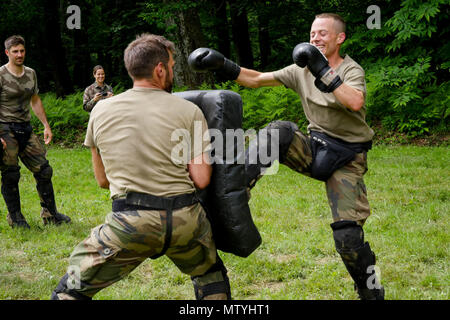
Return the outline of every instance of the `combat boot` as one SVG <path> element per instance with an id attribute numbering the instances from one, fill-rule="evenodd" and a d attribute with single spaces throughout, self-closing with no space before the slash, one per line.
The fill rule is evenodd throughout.
<path id="1" fill-rule="evenodd" d="M 381 285 L 379 289 L 376 288 L 370 289 L 366 287 L 360 288 L 358 287 L 356 283 L 355 282 L 354 288 L 358 295 L 361 300 L 384 300 L 385 290 L 384 292 L 384 287 L 382 286 Z"/>
<path id="2" fill-rule="evenodd" d="M 340 255 L 350 275 L 355 283 L 355 288 L 361 300 L 384 300 L 384 287 L 380 284 L 380 280 L 375 272 L 376 258 L 374 252 L 372 251 L 368 242 L 364 242 L 364 233 L 362 227 L 354 221 L 349 221 L 343 220 L 330 224 L 333 230 L 333 234 L 337 251 Z"/>
<path id="3" fill-rule="evenodd" d="M 20 228 L 30 229 L 30 227 L 22 213 L 20 211 L 16 211 L 16 212 L 7 214 L 7 221 L 9 225 L 13 228 L 17 227 Z"/>
<path id="4" fill-rule="evenodd" d="M 40 171 L 34 174 L 37 183 L 36 186 L 39 196 L 41 200 L 41 205 L 42 209 L 40 215 L 45 225 L 50 223 L 58 225 L 62 223 L 68 223 L 72 220 L 67 216 L 58 212 L 56 206 L 53 185 L 51 179 L 53 171 L 47 160 L 47 162 L 42 166 Z"/>
<path id="5" fill-rule="evenodd" d="M 21 212 L 21 206 L 19 189 L 20 171 L 20 166 L 11 166 L 1 171 L 1 192 L 8 210 L 7 219 L 8 224 L 13 228 L 16 227 L 26 228 L 29 229 L 30 227 L 26 221 L 25 218 Z"/>
<path id="6" fill-rule="evenodd" d="M 198 276 L 191 277 L 194 288 L 195 295 L 197 300 L 232 300 L 229 279 L 227 275 L 227 271 L 221 259 L 217 255 L 217 261 L 205 274 Z"/>
<path id="7" fill-rule="evenodd" d="M 53 214 L 46 208 L 42 207 L 40 215 L 43 220 L 44 225 L 51 224 L 59 225 L 63 223 L 70 223 L 71 219 L 67 216 L 63 214 L 62 214 L 57 211 Z"/>

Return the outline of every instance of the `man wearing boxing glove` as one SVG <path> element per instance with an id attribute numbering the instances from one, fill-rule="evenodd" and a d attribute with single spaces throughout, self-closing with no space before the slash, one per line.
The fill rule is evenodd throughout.
<path id="1" fill-rule="evenodd" d="M 336 248 L 355 283 L 355 287 L 361 299 L 384 300 L 384 289 L 381 285 L 378 276 L 374 273 L 375 256 L 368 243 L 364 241 L 363 225 L 370 214 L 370 210 L 363 176 L 367 170 L 367 155 L 374 133 L 365 120 L 365 100 L 366 90 L 364 70 L 352 59 L 347 55 L 341 56 L 339 52 L 342 44 L 345 40 L 345 22 L 338 14 L 324 13 L 316 16 L 312 24 L 310 34 L 310 42 L 297 45 L 293 52 L 294 64 L 275 72 L 261 72 L 241 67 L 226 58 L 218 52 L 207 48 L 199 48 L 190 54 L 189 63 L 194 70 L 200 72 L 213 71 L 230 80 L 234 80 L 241 85 L 252 88 L 283 85 L 295 91 L 299 94 L 305 114 L 309 122 L 308 136 L 299 131 L 294 123 L 287 121 L 275 121 L 268 125 L 267 129 L 279 129 L 280 139 L 280 162 L 305 175 L 325 182 L 327 194 L 333 218 L 331 226 Z M 260 177 L 255 174 L 260 168 L 256 165 L 248 165 L 250 187 Z"/>

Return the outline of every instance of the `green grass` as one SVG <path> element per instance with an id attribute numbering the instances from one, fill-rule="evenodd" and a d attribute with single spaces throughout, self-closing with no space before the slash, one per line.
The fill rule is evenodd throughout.
<path id="1" fill-rule="evenodd" d="M 365 235 L 376 255 L 387 299 L 449 299 L 450 277 L 449 267 L 450 157 L 449 149 L 444 147 L 395 147 L 377 146 L 369 154 L 369 171 L 365 177 L 372 213 L 365 225 Z M 228 268 L 234 299 L 357 299 L 351 280 L 335 250 L 330 226 L 331 216 L 323 184 L 295 173 L 281 165 L 278 174 L 264 177 L 253 190 L 250 202 L 253 217 L 263 239 L 262 245 L 248 258 L 241 258 L 225 253 L 220 254 Z M 54 186 L 59 210 L 72 218 L 73 224 L 56 227 L 43 225 L 39 215 L 40 207 L 33 177 L 23 165 L 20 186 L 23 212 L 31 226 L 31 230 L 11 230 L 6 221 L 6 208 L 2 199 L 0 203 L 1 218 L 0 223 L 0 299 L 47 299 L 68 266 L 68 258 L 74 246 L 88 235 L 91 228 L 101 223 L 110 209 L 109 193 L 98 188 L 94 179 L 88 150 L 79 148 L 72 149 L 50 148 L 48 158 L 54 169 Z M 97 294 L 95 299 L 194 299 L 190 277 L 181 273 L 166 257 L 155 260 L 147 260 L 128 277 Z"/>

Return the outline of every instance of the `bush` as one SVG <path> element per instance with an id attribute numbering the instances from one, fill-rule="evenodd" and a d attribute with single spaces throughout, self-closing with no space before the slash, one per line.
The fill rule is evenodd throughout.
<path id="1" fill-rule="evenodd" d="M 265 126 L 269 123 L 276 120 L 284 120 L 291 121 L 297 124 L 302 131 L 306 131 L 307 121 L 298 94 L 282 86 L 272 87 L 265 87 L 254 89 L 242 87 L 235 83 L 229 82 L 220 85 L 216 85 L 216 89 L 231 90 L 241 95 L 243 102 L 243 128 L 246 130 L 252 128 L 258 130 Z"/>
<path id="2" fill-rule="evenodd" d="M 72 144 L 78 142 L 79 142 L 81 133 L 84 133 L 89 119 L 89 113 L 83 110 L 83 92 L 82 92 L 69 95 L 64 98 L 58 98 L 55 93 L 47 93 L 40 95 L 46 112 L 47 118 L 53 134 L 53 141 L 59 143 L 63 142 Z M 32 113 L 31 123 L 35 129 L 37 133 L 42 134 L 43 130 L 43 125 L 36 116 Z"/>
<path id="3" fill-rule="evenodd" d="M 398 9 L 395 5 L 390 13 L 390 7 L 387 3 L 383 7 L 384 16 L 388 17 L 381 29 L 367 30 L 365 23 L 360 23 L 353 34 L 343 45 L 344 52 L 348 53 L 362 65 L 366 72 L 367 90 L 367 119 L 370 124 L 380 124 L 387 130 L 403 133 L 412 138 L 426 135 L 437 128 L 442 131 L 448 131 L 450 98 L 448 93 L 450 88 L 449 75 L 450 63 L 448 53 L 450 49 L 450 43 L 441 40 L 448 38 L 448 6 L 445 0 L 403 0 Z"/>
<path id="4" fill-rule="evenodd" d="M 40 96 L 45 109 L 48 121 L 53 133 L 53 142 L 58 143 L 71 145 L 83 142 L 90 114 L 83 109 L 83 91 L 66 96 L 63 98 L 57 97 L 55 93 L 45 93 Z M 31 123 L 37 134 L 42 134 L 44 129 L 42 124 L 32 111 Z M 123 91 L 120 85 L 113 88 L 115 95 Z"/>

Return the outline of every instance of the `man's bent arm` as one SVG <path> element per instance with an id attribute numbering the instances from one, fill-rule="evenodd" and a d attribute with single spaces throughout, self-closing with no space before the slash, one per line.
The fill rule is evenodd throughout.
<path id="1" fill-rule="evenodd" d="M 34 94 L 31 99 L 30 103 L 33 111 L 44 126 L 44 140 L 45 144 L 49 144 L 51 142 L 52 138 L 52 134 L 51 129 L 48 123 L 45 111 L 41 100 L 39 96 L 40 95 Z"/>
<path id="2" fill-rule="evenodd" d="M 195 187 L 198 189 L 204 189 L 209 185 L 212 172 L 212 168 L 209 161 L 209 155 L 206 153 L 204 153 L 199 156 L 191 160 L 188 164 L 188 170 L 190 177 L 194 183 Z"/>
<path id="3" fill-rule="evenodd" d="M 105 189 L 109 189 L 109 182 L 106 176 L 105 169 L 103 164 L 102 159 L 96 147 L 91 147 L 92 161 L 93 168 L 95 177 L 97 182 L 100 187 Z"/>
<path id="4" fill-rule="evenodd" d="M 364 96 L 362 92 L 343 83 L 343 84 L 334 90 L 333 93 L 339 101 L 346 107 L 353 111 L 359 111 L 363 107 L 364 103 Z"/>

